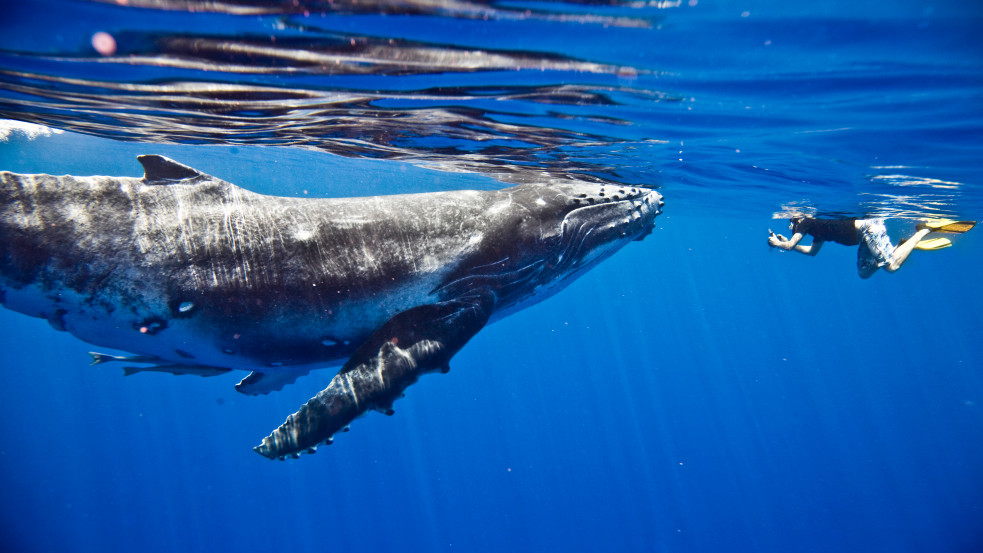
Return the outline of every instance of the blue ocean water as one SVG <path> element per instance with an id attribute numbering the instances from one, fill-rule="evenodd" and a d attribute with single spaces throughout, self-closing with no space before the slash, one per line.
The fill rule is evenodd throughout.
<path id="1" fill-rule="evenodd" d="M 496 187 L 542 175 L 657 186 L 667 202 L 653 234 L 617 253 L 555 297 L 484 329 L 455 357 L 450 374 L 424 377 L 396 405 L 396 416 L 368 415 L 318 455 L 271 463 L 249 449 L 330 380 L 332 369 L 315 373 L 271 396 L 245 397 L 232 388 L 241 375 L 202 378 L 161 374 L 122 375 L 115 367 L 87 366 L 89 346 L 41 321 L 1 309 L 0 537 L 8 551 L 639 551 L 672 552 L 979 551 L 983 546 L 983 353 L 980 343 L 980 229 L 955 237 L 951 249 L 915 253 L 899 272 L 858 279 L 855 249 L 828 244 L 816 258 L 769 250 L 766 230 L 784 231 L 788 213 L 886 217 L 893 240 L 912 233 L 917 217 L 980 219 L 983 212 L 983 12 L 975 2 L 836 2 L 819 5 L 775 2 L 592 3 L 499 2 L 420 4 L 395 12 L 394 3 L 284 3 L 271 13 L 228 13 L 263 3 L 230 1 L 189 13 L 180 2 L 43 1 L 0 7 L 0 116 L 44 126 L 9 130 L 0 143 L 0 169 L 24 173 L 140 175 L 136 154 L 160 153 L 255 191 L 282 195 L 339 196 Z M 93 51 L 89 38 L 98 30 L 115 36 L 118 52 L 104 57 Z"/>

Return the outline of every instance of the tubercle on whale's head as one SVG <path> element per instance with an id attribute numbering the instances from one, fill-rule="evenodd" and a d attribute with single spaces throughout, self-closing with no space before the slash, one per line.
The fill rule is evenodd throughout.
<path id="1" fill-rule="evenodd" d="M 557 186 L 557 190 L 565 195 L 569 207 L 559 223 L 559 239 L 553 252 L 556 257 L 554 278 L 565 279 L 575 277 L 609 256 L 632 240 L 639 240 L 651 233 L 664 204 L 661 194 L 651 189 L 636 187 L 577 183 Z"/>
<path id="2" fill-rule="evenodd" d="M 524 203 L 541 225 L 543 254 L 555 256 L 554 264 L 562 270 L 574 269 L 583 265 L 592 265 L 619 249 L 628 241 L 641 239 L 651 233 L 664 204 L 661 194 L 651 188 L 577 182 L 553 184 L 539 188 L 536 198 L 527 198 Z"/>
<path id="3" fill-rule="evenodd" d="M 662 197 L 656 190 L 646 187 L 568 181 L 537 185 L 527 185 L 510 189 L 513 200 L 523 205 L 532 217 L 548 226 L 575 214 L 581 218 L 593 220 L 597 225 L 606 224 L 614 225 L 619 232 L 630 234 L 642 227 L 654 225 L 654 219 L 661 211 L 664 204 Z M 624 220 L 619 215 L 631 215 L 635 213 L 638 217 L 634 221 Z"/>
<path id="4" fill-rule="evenodd" d="M 556 190 L 565 195 L 569 210 L 564 218 L 564 223 L 570 225 L 575 220 L 588 225 L 595 231 L 604 231 L 605 238 L 616 240 L 620 237 L 628 237 L 638 239 L 650 233 L 653 228 L 656 216 L 660 214 L 664 205 L 661 194 L 651 188 L 583 183 L 555 185 Z"/>

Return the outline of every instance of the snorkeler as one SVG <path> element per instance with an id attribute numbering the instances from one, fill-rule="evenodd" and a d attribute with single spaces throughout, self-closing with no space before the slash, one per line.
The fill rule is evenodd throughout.
<path id="1" fill-rule="evenodd" d="M 931 220 L 919 223 L 915 234 L 895 247 L 890 241 L 883 219 L 820 219 L 805 217 L 793 217 L 790 222 L 790 229 L 794 234 L 788 239 L 769 230 L 768 245 L 785 250 L 793 250 L 814 257 L 825 242 L 829 241 L 848 246 L 859 246 L 857 264 L 859 276 L 864 279 L 869 278 L 880 268 L 892 273 L 900 268 L 914 249 L 933 250 L 950 246 L 952 242 L 945 238 L 922 239 L 931 232 L 963 233 L 971 229 L 976 223 L 972 221 Z M 805 235 L 812 235 L 812 245 L 799 245 Z"/>

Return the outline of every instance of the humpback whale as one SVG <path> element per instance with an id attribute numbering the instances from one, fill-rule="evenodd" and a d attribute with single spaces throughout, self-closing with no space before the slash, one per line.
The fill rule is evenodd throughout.
<path id="1" fill-rule="evenodd" d="M 88 343 L 133 353 L 132 357 L 93 353 L 93 363 L 120 362 L 144 367 L 127 367 L 126 374 L 149 370 L 211 376 L 235 370 L 250 371 L 235 387 L 245 394 L 262 394 L 279 389 L 310 370 L 342 365 L 328 385 L 253 449 L 265 457 L 282 459 L 313 451 L 370 409 L 392 415 L 392 403 L 424 374 L 448 371 L 451 358 L 485 325 L 554 294 L 621 247 L 650 233 L 663 205 L 661 194 L 648 188 L 580 183 L 525 184 L 494 191 L 458 191 L 356 198 L 297 198 L 260 195 L 162 156 L 139 155 L 144 177 L 27 175 L 0 171 L 0 300 L 9 309 L 40 318 Z"/>

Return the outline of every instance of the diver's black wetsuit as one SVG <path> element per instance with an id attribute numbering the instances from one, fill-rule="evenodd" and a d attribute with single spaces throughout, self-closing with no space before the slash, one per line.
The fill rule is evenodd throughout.
<path id="1" fill-rule="evenodd" d="M 855 246 L 859 244 L 861 238 L 856 226 L 856 219 L 822 219 L 804 218 L 794 223 L 793 232 L 810 235 L 816 240 L 827 242 L 833 242 L 848 246 Z"/>

